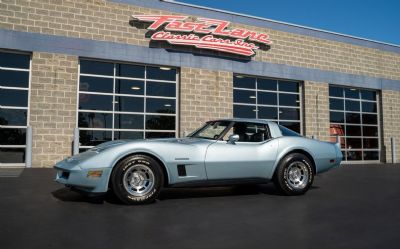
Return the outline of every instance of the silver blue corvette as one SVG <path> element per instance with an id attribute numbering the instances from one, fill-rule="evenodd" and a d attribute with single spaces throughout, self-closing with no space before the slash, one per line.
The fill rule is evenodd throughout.
<path id="1" fill-rule="evenodd" d="M 184 138 L 136 140 L 119 140 L 103 143 L 87 151 L 58 162 L 54 167 L 57 171 L 56 181 L 74 189 L 94 194 L 106 193 L 110 188 L 120 200 L 127 204 L 135 204 L 148 203 L 154 201 L 163 187 L 209 186 L 254 183 L 265 183 L 273 180 L 276 187 L 285 195 L 297 195 L 304 194 L 312 185 L 315 174 L 323 172 L 340 165 L 342 157 L 340 145 L 307 138 L 273 122 L 250 119 L 223 119 L 210 121 L 200 128 Z"/>

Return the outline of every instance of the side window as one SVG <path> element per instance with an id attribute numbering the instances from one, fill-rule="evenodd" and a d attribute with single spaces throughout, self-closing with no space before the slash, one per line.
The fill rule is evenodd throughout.
<path id="1" fill-rule="evenodd" d="M 281 125 L 279 125 L 280 131 L 281 129 L 282 136 L 301 136 L 301 135 Z"/>
<path id="2" fill-rule="evenodd" d="M 230 134 L 235 134 L 239 135 L 239 142 L 261 142 L 269 139 L 270 138 L 269 131 L 267 125 L 263 124 L 236 122 L 232 127 L 226 134 L 224 137 L 224 140 L 228 140 Z"/>

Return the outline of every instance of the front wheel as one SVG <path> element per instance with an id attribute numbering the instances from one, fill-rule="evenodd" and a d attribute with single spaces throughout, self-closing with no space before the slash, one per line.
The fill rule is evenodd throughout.
<path id="1" fill-rule="evenodd" d="M 114 193 L 120 200 L 126 204 L 146 204 L 154 201 L 158 195 L 163 185 L 163 175 L 159 163 L 152 158 L 145 155 L 134 155 L 123 160 L 116 165 L 111 177 L 111 186 Z"/>
<path id="2" fill-rule="evenodd" d="M 308 157 L 300 153 L 292 153 L 283 158 L 279 164 L 274 176 L 274 184 L 283 194 L 288 195 L 300 195 L 305 193 L 309 189 L 312 184 L 314 177 L 313 168 L 312 170 L 311 162 Z"/>

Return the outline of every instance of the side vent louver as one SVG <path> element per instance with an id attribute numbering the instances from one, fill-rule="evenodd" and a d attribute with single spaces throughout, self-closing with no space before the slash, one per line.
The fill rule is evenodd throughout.
<path id="1" fill-rule="evenodd" d="M 178 175 L 181 176 L 186 176 L 186 169 L 185 165 L 177 165 Z"/>

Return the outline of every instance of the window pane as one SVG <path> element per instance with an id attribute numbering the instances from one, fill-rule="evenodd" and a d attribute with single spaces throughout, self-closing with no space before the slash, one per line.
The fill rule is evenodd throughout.
<path id="1" fill-rule="evenodd" d="M 349 161 L 362 160 L 362 152 L 360 151 L 347 151 L 347 160 Z"/>
<path id="2" fill-rule="evenodd" d="M 129 131 L 116 131 L 114 134 L 114 139 L 143 139 L 143 132 Z"/>
<path id="3" fill-rule="evenodd" d="M 278 81 L 278 83 L 279 91 L 294 92 L 299 92 L 299 84 L 296 82 L 282 81 Z"/>
<path id="4" fill-rule="evenodd" d="M 362 116 L 363 124 L 377 124 L 377 115 L 373 114 L 363 114 Z"/>
<path id="5" fill-rule="evenodd" d="M 146 101 L 146 112 L 151 113 L 169 113 L 173 114 L 176 113 L 176 107 L 175 100 L 171 99 L 165 99 L 151 98 L 147 98 Z"/>
<path id="6" fill-rule="evenodd" d="M 80 133 L 80 142 L 82 146 L 95 146 L 107 141 L 111 141 L 111 137 L 112 137 L 111 131 L 107 131 L 89 130 L 80 130 L 79 135 Z"/>
<path id="7" fill-rule="evenodd" d="M 346 122 L 349 123 L 355 123 L 359 124 L 360 122 L 360 114 L 356 113 L 346 113 Z"/>
<path id="8" fill-rule="evenodd" d="M 330 109 L 335 110 L 344 110 L 344 100 L 342 99 L 334 99 L 332 98 L 329 100 L 330 104 Z"/>
<path id="9" fill-rule="evenodd" d="M 161 116 L 151 115 L 147 115 L 146 118 L 146 129 L 157 130 L 175 130 L 175 117 L 173 116 Z"/>
<path id="10" fill-rule="evenodd" d="M 108 95 L 100 95 L 86 94 L 80 93 L 79 96 L 79 109 L 92 110 L 97 110 L 112 111 L 112 105 L 113 97 Z"/>
<path id="11" fill-rule="evenodd" d="M 372 112 L 376 113 L 377 111 L 377 107 L 376 103 L 370 102 L 362 102 L 362 111 L 365 112 Z"/>
<path id="12" fill-rule="evenodd" d="M 364 151 L 364 160 L 379 160 L 379 151 Z"/>
<path id="13" fill-rule="evenodd" d="M 79 112 L 78 117 L 78 125 L 79 127 L 90 128 L 112 128 L 112 114 L 110 113 L 97 113 L 83 112 Z"/>
<path id="14" fill-rule="evenodd" d="M 25 148 L 0 148 L 0 163 L 5 163 L 3 164 L 12 163 L 25 163 Z"/>
<path id="15" fill-rule="evenodd" d="M 261 91 L 257 92 L 257 98 L 258 104 L 271 105 L 277 105 L 277 93 L 267 92 L 259 92 Z"/>
<path id="16" fill-rule="evenodd" d="M 279 111 L 279 119 L 282 120 L 299 120 L 300 118 L 300 111 L 299 109 L 289 108 L 280 108 Z"/>
<path id="17" fill-rule="evenodd" d="M 117 64 L 116 67 L 116 76 L 126 77 L 137 78 L 144 78 L 145 76 L 144 71 L 145 73 L 145 66 L 136 65 L 122 64 Z"/>
<path id="18" fill-rule="evenodd" d="M 158 96 L 175 97 L 176 95 L 176 84 L 169 83 L 151 82 L 147 82 L 147 90 L 146 94 L 152 96 Z"/>
<path id="19" fill-rule="evenodd" d="M 93 146 L 112 139 L 143 139 L 145 133 L 145 129 L 164 130 L 171 130 L 171 132 L 148 133 L 150 137 L 175 136 L 176 122 L 176 118 L 174 114 L 176 113 L 176 76 L 177 70 L 173 68 L 148 66 L 142 65 L 123 64 L 85 60 L 81 60 L 80 65 L 80 72 L 83 74 L 91 74 L 94 76 L 88 76 L 80 75 L 80 90 L 89 93 L 80 93 L 79 100 L 79 110 L 92 110 L 107 111 L 107 113 L 90 112 L 82 111 L 79 114 L 78 126 L 89 130 L 80 129 L 81 139 L 81 146 Z M 157 113 L 170 114 L 174 116 L 152 115 L 147 115 L 150 113 Z M 146 78 L 149 79 L 170 81 L 170 83 L 166 82 L 146 81 Z M 165 98 L 155 98 L 155 96 L 161 96 Z M 175 98 L 173 99 L 167 99 L 166 97 Z"/>
<path id="20" fill-rule="evenodd" d="M 153 79 L 162 80 L 175 81 L 176 79 L 176 69 L 165 67 L 149 67 L 148 65 L 147 70 L 147 79 Z"/>
<path id="21" fill-rule="evenodd" d="M 344 136 L 345 130 L 344 125 L 338 124 L 330 124 L 330 135 L 335 135 Z"/>
<path id="22" fill-rule="evenodd" d="M 357 101 L 346 100 L 345 105 L 346 112 L 347 111 L 358 111 L 359 113 L 360 109 L 360 103 L 361 102 Z"/>
<path id="23" fill-rule="evenodd" d="M 114 64 L 112 63 L 96 61 L 82 60 L 80 60 L 80 73 L 87 74 L 93 74 L 102 75 L 113 76 L 114 74 Z"/>
<path id="24" fill-rule="evenodd" d="M 257 81 L 257 88 L 261 90 L 269 90 L 276 91 L 277 89 L 277 80 L 269 79 L 264 79 L 258 78 Z"/>
<path id="25" fill-rule="evenodd" d="M 81 91 L 94 92 L 113 93 L 113 79 L 111 78 L 104 78 L 94 77 L 82 76 L 80 77 L 80 81 L 79 90 Z"/>
<path id="26" fill-rule="evenodd" d="M 340 147 L 344 149 L 345 147 L 345 138 L 341 136 L 339 138 Z M 330 137 L 330 141 L 331 143 L 335 143 L 337 142 L 337 138 L 336 136 L 334 137 Z"/>
<path id="27" fill-rule="evenodd" d="M 363 141 L 363 145 L 364 149 L 374 149 L 374 148 L 378 149 L 379 147 L 379 140 L 374 138 L 364 138 Z"/>
<path id="28" fill-rule="evenodd" d="M 144 112 L 144 98 L 140 97 L 132 97 L 120 96 L 116 96 L 115 99 L 116 99 L 115 106 L 115 111 L 130 112 Z"/>
<path id="29" fill-rule="evenodd" d="M 8 109 L 0 108 L 0 125 L 19 126 L 26 126 L 27 124 L 27 110 L 13 109 Z"/>
<path id="30" fill-rule="evenodd" d="M 337 123 L 344 123 L 344 113 L 342 112 L 336 112 L 330 111 L 330 122 Z"/>
<path id="31" fill-rule="evenodd" d="M 339 87 L 329 86 L 329 96 L 336 97 L 343 97 L 343 88 Z"/>
<path id="32" fill-rule="evenodd" d="M 254 106 L 250 106 L 234 105 L 233 108 L 233 113 L 234 117 L 241 118 L 256 118 L 256 107 Z"/>
<path id="33" fill-rule="evenodd" d="M 144 127 L 144 115 L 140 115 L 122 114 L 115 114 L 115 123 L 114 125 L 115 129 L 143 129 Z"/>
<path id="34" fill-rule="evenodd" d="M 360 149 L 361 147 L 361 138 L 346 138 L 346 141 L 347 149 Z"/>
<path id="35" fill-rule="evenodd" d="M 361 126 L 359 126 L 347 125 L 346 128 L 346 136 L 361 136 Z"/>
<path id="36" fill-rule="evenodd" d="M 28 91 L 26 90 L 18 90 L 4 89 L 0 89 L 0 105 L 4 106 L 8 106 L 27 107 L 28 105 Z"/>
<path id="37" fill-rule="evenodd" d="M 358 89 L 350 88 L 345 88 L 345 96 L 346 98 L 350 98 L 359 99 L 360 97 L 360 91 Z"/>
<path id="38" fill-rule="evenodd" d="M 19 71 L 1 70 L 0 68 L 0 86 L 17 87 L 28 88 L 29 86 L 29 72 Z"/>
<path id="39" fill-rule="evenodd" d="M 146 139 L 163 138 L 175 138 L 175 133 L 171 132 L 146 132 Z"/>
<path id="40" fill-rule="evenodd" d="M 29 69 L 30 65 L 30 55 L 23 54 L 19 54 L 9 53 L 0 52 L 0 66 L 3 67 L 15 68 L 24 69 Z"/>
<path id="41" fill-rule="evenodd" d="M 0 145 L 25 145 L 26 143 L 26 129 L 24 128 L 1 128 L 0 131 Z"/>
<path id="42" fill-rule="evenodd" d="M 378 136 L 378 127 L 370 126 L 363 126 L 363 135 L 366 136 Z"/>
<path id="43" fill-rule="evenodd" d="M 255 88 L 255 78 L 248 77 L 242 76 L 234 76 L 233 79 L 233 87 L 242 88 L 256 89 Z"/>
<path id="44" fill-rule="evenodd" d="M 375 101 L 376 99 L 376 92 L 367 90 L 361 90 L 361 97 L 362 99 Z"/>
<path id="45" fill-rule="evenodd" d="M 235 103 L 246 103 L 255 104 L 256 102 L 256 98 L 255 91 L 239 90 L 234 89 L 234 94 L 233 99 Z"/>
<path id="46" fill-rule="evenodd" d="M 278 108 L 276 107 L 265 107 L 259 106 L 258 111 L 258 118 L 261 119 L 265 119 L 274 120 L 278 119 Z"/>
<path id="47" fill-rule="evenodd" d="M 120 94 L 143 95 L 144 93 L 144 83 L 143 81 L 129 80 L 116 79 L 115 82 L 115 93 Z"/>
<path id="48" fill-rule="evenodd" d="M 297 94 L 288 94 L 280 93 L 279 96 L 279 105 L 288 106 L 299 106 L 300 104 L 299 95 Z"/>

